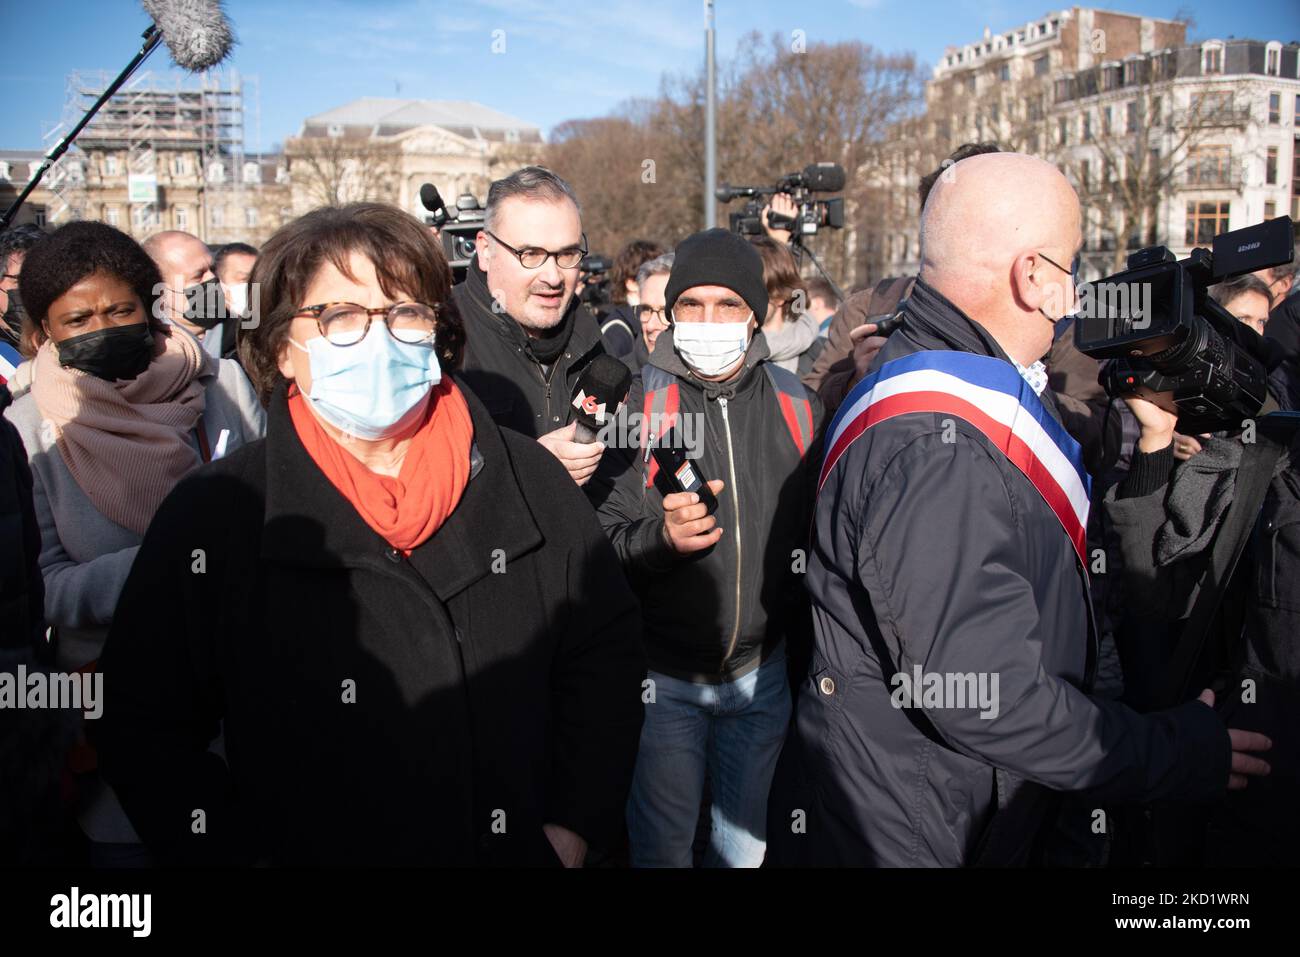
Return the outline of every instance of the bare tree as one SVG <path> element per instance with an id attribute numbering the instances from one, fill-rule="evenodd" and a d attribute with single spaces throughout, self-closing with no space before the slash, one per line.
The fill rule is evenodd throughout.
<path id="1" fill-rule="evenodd" d="M 844 166 L 850 180 L 845 191 L 848 222 L 858 225 L 866 193 L 860 174 L 879 162 L 888 129 L 918 106 L 923 80 L 911 55 L 883 54 L 860 42 L 804 44 L 799 37 L 764 39 L 753 32 L 742 39 L 736 55 L 719 69 L 717 144 L 719 181 L 764 187 L 811 162 L 830 161 Z M 664 78 L 657 100 L 630 103 L 608 118 L 572 121 L 555 128 L 548 150 L 548 164 L 575 183 L 588 215 L 583 218 L 593 245 L 611 250 L 637 235 L 671 242 L 704 226 L 704 77 L 695 75 Z M 832 274 L 846 280 L 862 267 L 854 258 L 863 244 L 848 230 L 820 232 L 814 246 Z M 729 209 L 718 206 L 719 219 L 725 223 Z"/>
<path id="2" fill-rule="evenodd" d="M 1230 145 L 1212 147 L 1208 144 L 1245 120 L 1229 90 L 1192 91 L 1186 103 L 1176 99 L 1174 54 L 1132 60 L 1063 78 L 1063 82 L 1081 85 L 1088 100 L 1082 104 L 1062 103 L 1075 108 L 1061 117 L 1067 127 L 1082 126 L 1080 147 L 1061 157 L 1074 176 L 1086 216 L 1099 236 L 1102 250 L 1110 253 L 1109 269 L 1122 270 L 1129 250 L 1170 241 L 1159 213 L 1170 195 L 1183 186 L 1230 187 L 1239 185 Z M 1095 97 L 1091 95 L 1098 85 L 1102 88 Z"/>
<path id="3" fill-rule="evenodd" d="M 553 130 L 545 162 L 574 185 L 583 206 L 584 225 L 591 250 L 610 255 L 632 238 L 645 237 L 669 244 L 689 233 L 696 220 L 691 201 L 698 213 L 698 179 L 693 187 L 671 132 L 670 120 L 655 120 L 661 105 L 644 101 L 626 104 L 614 115 L 596 119 L 567 121 Z"/>
<path id="4" fill-rule="evenodd" d="M 296 193 L 306 207 L 332 206 L 361 201 L 396 202 L 399 188 L 399 147 L 367 138 L 331 136 L 290 138 L 286 143 L 285 151 Z"/>

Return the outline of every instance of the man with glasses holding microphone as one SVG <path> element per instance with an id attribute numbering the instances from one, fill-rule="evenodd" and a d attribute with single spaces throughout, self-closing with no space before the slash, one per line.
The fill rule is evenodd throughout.
<path id="1" fill-rule="evenodd" d="M 571 398 L 575 381 L 587 364 L 604 350 L 598 325 L 575 296 L 580 263 L 587 250 L 578 201 L 570 185 L 543 167 L 529 165 L 490 185 L 483 228 L 476 237 L 476 257 L 470 262 L 465 280 L 451 294 L 465 322 L 467 341 L 462 377 L 499 425 L 535 438 L 558 458 L 579 486 L 587 484 L 599 463 L 605 445 L 576 443 Z"/>

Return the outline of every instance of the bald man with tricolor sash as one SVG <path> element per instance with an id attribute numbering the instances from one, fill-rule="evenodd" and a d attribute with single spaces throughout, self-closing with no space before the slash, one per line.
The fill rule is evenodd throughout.
<path id="1" fill-rule="evenodd" d="M 1145 715 L 1091 693 L 1098 637 L 1091 613 L 1085 534 L 1090 490 L 1079 447 L 1062 426 L 1041 359 L 1052 346 L 1054 325 L 1075 307 L 1081 220 L 1075 191 L 1055 167 L 1033 157 L 999 152 L 955 163 L 936 185 L 922 215 L 922 268 L 894 332 L 866 377 L 847 397 L 826 433 L 807 580 L 813 603 L 815 646 L 769 801 L 769 862 L 778 865 L 946 866 L 1032 864 L 1037 844 L 1055 820 L 1058 792 L 1086 792 L 1097 801 L 1213 800 L 1269 768 L 1254 752 L 1268 749 L 1267 738 L 1224 728 L 1207 694 L 1168 711 Z"/>

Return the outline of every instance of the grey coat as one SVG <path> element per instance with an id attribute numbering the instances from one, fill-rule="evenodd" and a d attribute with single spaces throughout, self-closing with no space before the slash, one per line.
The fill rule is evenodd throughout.
<path id="1" fill-rule="evenodd" d="M 100 514 L 75 480 L 57 449 L 52 429 L 42 428 L 42 417 L 30 390 L 4 412 L 22 436 L 34 478 L 33 494 L 41 537 L 40 567 L 44 583 L 46 624 L 56 629 L 55 668 L 60 671 L 74 670 L 99 658 L 117 602 L 142 538 Z M 202 422 L 211 448 L 215 450 L 224 430 L 226 454 L 265 433 L 265 415 L 247 378 L 236 362 L 216 359 L 216 374 L 208 373 Z M 92 840 L 131 841 L 136 839 L 111 792 L 100 793 L 92 786 L 92 796 L 79 819 Z"/>

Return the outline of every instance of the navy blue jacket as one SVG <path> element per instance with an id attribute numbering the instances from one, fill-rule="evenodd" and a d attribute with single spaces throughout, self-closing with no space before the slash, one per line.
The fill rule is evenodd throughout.
<path id="1" fill-rule="evenodd" d="M 1227 732 L 1211 709 L 1194 701 L 1176 710 L 1147 716 L 1087 693 L 1093 641 L 1086 581 L 1070 540 L 1034 485 L 975 427 L 946 415 L 913 412 L 878 423 L 848 449 L 819 492 L 807 580 L 813 603 L 815 636 L 811 669 L 798 690 L 795 727 L 781 759 L 769 805 L 769 858 L 779 864 L 915 866 L 1024 863 L 1050 806 L 1050 790 L 1084 791 L 1117 799 L 1215 798 L 1226 790 L 1230 750 Z M 1010 360 L 988 333 L 927 284 L 919 280 L 905 309 L 905 325 L 890 338 L 875 365 L 922 350 L 955 350 Z M 913 674 L 917 665 L 926 673 L 998 676 L 998 714 L 989 720 L 976 708 L 900 708 L 894 706 L 894 674 Z M 1042 400 L 1059 420 L 1050 392 Z"/>

